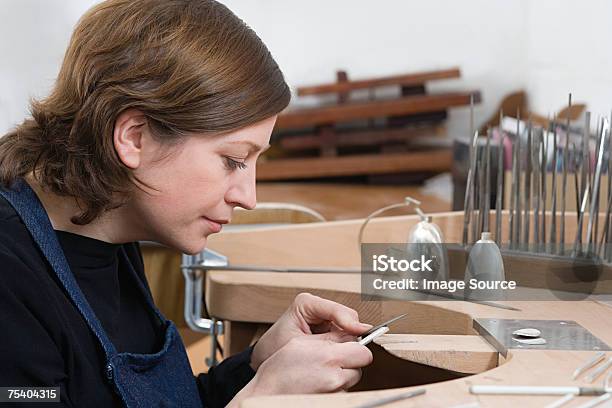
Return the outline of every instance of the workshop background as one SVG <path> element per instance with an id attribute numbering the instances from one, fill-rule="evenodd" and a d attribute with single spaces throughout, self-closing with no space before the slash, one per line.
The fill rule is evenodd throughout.
<path id="1" fill-rule="evenodd" d="M 362 0 L 311 0 L 306 2 L 275 0 L 228 0 L 223 2 L 253 28 L 268 46 L 292 87 L 334 81 L 335 69 L 346 69 L 354 79 L 458 66 L 462 69 L 462 79 L 435 86 L 481 89 L 483 101 L 475 110 L 476 123 L 493 113 L 504 94 L 517 89 L 526 89 L 532 109 L 543 114 L 555 111 L 565 103 L 569 91 L 579 100 L 586 101 L 592 112 L 604 114 L 611 109 L 604 89 L 612 89 L 612 55 L 605 47 L 605 40 L 612 37 L 612 26 L 609 22 L 612 4 L 605 0 L 518 0 L 508 1 L 468 0 L 388 1 L 374 3 Z M 45 95 L 53 82 L 74 24 L 87 9 L 98 2 L 89 0 L 3 0 L 0 10 L 0 53 L 0 133 L 4 133 L 26 116 L 28 97 Z M 452 135 L 467 134 L 468 111 L 452 112 L 449 127 Z"/>

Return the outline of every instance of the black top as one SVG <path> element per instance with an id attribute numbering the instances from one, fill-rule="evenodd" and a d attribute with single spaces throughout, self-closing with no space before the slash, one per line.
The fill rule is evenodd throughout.
<path id="1" fill-rule="evenodd" d="M 0 195 L 0 386 L 60 386 L 61 400 L 65 406 L 83 406 L 100 407 L 121 406 L 121 401 L 104 375 L 104 353 L 93 333 L 75 307 L 19 217 L 7 201 Z M 55 232 L 78 284 L 109 337 L 119 352 L 154 353 L 163 347 L 163 327 L 157 316 L 147 308 L 144 297 L 118 253 L 124 247 L 130 262 L 149 292 L 138 243 L 112 244 L 64 231 Z M 204 407 L 224 406 L 255 374 L 249 364 L 252 347 L 224 361 L 218 366 L 194 378 L 197 383 Z"/>

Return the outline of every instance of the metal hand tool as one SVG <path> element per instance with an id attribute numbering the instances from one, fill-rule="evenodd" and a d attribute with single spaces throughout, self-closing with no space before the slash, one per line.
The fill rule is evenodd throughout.
<path id="1" fill-rule="evenodd" d="M 516 151 L 516 170 L 515 213 L 515 237 L 514 241 L 516 246 L 520 248 L 521 244 L 521 214 L 522 210 L 521 195 L 521 175 L 522 171 L 521 160 L 521 146 L 520 123 L 520 112 L 517 108 L 517 128 Z"/>
<path id="2" fill-rule="evenodd" d="M 610 244 L 612 243 L 612 219 L 610 219 L 610 208 L 612 205 L 612 128 L 608 134 L 608 207 L 606 210 L 606 217 L 605 221 L 606 225 L 605 239 L 604 240 L 605 244 L 603 256 L 606 261 L 612 262 L 612 249 Z M 612 112 L 610 115 L 610 123 L 612 126 Z"/>
<path id="3" fill-rule="evenodd" d="M 501 136 L 500 134 L 498 153 L 498 163 L 496 195 L 496 219 L 495 238 L 498 246 L 502 246 L 501 226 L 502 216 L 501 212 L 503 203 L 504 181 L 504 150 L 505 135 L 500 127 Z M 500 115 L 500 125 L 501 123 L 501 113 Z"/>
<path id="4" fill-rule="evenodd" d="M 608 358 L 606 362 L 591 373 L 585 377 L 585 380 L 590 383 L 594 381 L 607 370 L 612 366 L 612 358 Z"/>
<path id="5" fill-rule="evenodd" d="M 523 231 L 524 235 L 523 241 L 526 246 L 528 246 L 530 238 L 530 212 L 532 207 L 531 196 L 531 184 L 532 162 L 531 153 L 532 155 L 532 124 L 530 120 L 528 127 L 526 153 L 526 166 L 524 186 L 525 186 L 525 190 L 524 223 Z"/>
<path id="6" fill-rule="evenodd" d="M 533 183 L 534 193 L 533 191 L 534 203 L 534 241 L 536 248 L 539 248 L 540 240 L 540 228 L 539 221 L 540 217 L 539 210 L 541 198 L 541 191 L 540 182 L 539 149 L 540 145 L 539 140 L 541 135 L 537 130 L 533 136 L 532 159 Z"/>
<path id="7" fill-rule="evenodd" d="M 608 261 L 610 238 L 610 221 L 612 202 L 612 195 L 608 193 L 608 201 L 606 206 L 604 230 L 603 231 L 602 236 L 598 250 L 597 255 Z"/>
<path id="8" fill-rule="evenodd" d="M 586 206 L 584 199 L 588 189 L 587 178 L 587 174 L 589 171 L 590 158 L 589 157 L 589 142 L 590 112 L 585 112 L 585 128 L 582 136 L 582 155 L 581 166 L 580 189 L 581 193 L 580 198 L 581 205 L 576 209 L 580 208 L 580 212 L 578 215 L 579 219 L 583 219 Z M 579 221 L 577 233 L 577 244 L 582 246 L 582 237 L 583 233 L 582 228 L 582 222 Z"/>
<path id="9" fill-rule="evenodd" d="M 547 173 L 548 151 L 548 133 L 545 131 L 543 134 L 542 142 L 542 146 L 541 153 L 542 151 L 541 168 L 542 192 L 542 221 L 541 231 L 542 243 L 545 248 L 546 244 L 546 217 L 547 195 Z"/>
<path id="10" fill-rule="evenodd" d="M 580 366 L 573 372 L 572 376 L 572 380 L 576 380 L 581 374 L 593 367 L 605 359 L 605 352 L 598 352 L 590 359 Z"/>
<path id="11" fill-rule="evenodd" d="M 565 144 L 563 147 L 563 174 L 561 177 L 561 228 L 559 240 L 559 253 L 562 254 L 565 252 L 565 213 L 567 197 L 567 169 L 569 166 L 569 148 L 568 150 L 569 133 L 566 133 L 565 138 Z M 569 118 L 567 127 L 569 130 Z M 571 95 L 570 97 L 570 104 L 571 102 Z"/>
<path id="12" fill-rule="evenodd" d="M 581 195 L 579 183 L 579 176 L 578 172 L 579 166 L 579 158 L 577 149 L 575 144 L 572 141 L 571 146 L 572 146 L 573 162 L 573 171 L 575 188 L 576 206 L 575 205 L 576 211 L 576 219 L 580 218 L 579 217 L 579 212 L 581 200 Z"/>
<path id="13" fill-rule="evenodd" d="M 514 239 L 515 233 L 514 235 L 515 224 L 516 220 L 514 215 L 515 211 L 515 191 L 517 187 L 516 174 L 517 176 L 517 142 L 518 134 L 513 141 L 511 140 L 512 151 L 511 162 L 511 182 L 509 202 L 509 226 L 508 241 L 510 248 L 513 248 L 515 240 Z"/>
<path id="14" fill-rule="evenodd" d="M 361 339 L 357 342 L 361 345 L 366 346 L 377 338 L 386 333 L 389 331 L 389 327 L 385 326 L 384 326 L 367 335 L 361 336 Z"/>
<path id="15" fill-rule="evenodd" d="M 565 222 L 566 202 L 567 180 L 567 169 L 569 165 L 569 152 L 568 147 L 569 143 L 570 123 L 570 117 L 569 112 L 571 111 L 572 97 L 571 92 L 568 97 L 568 114 L 566 120 L 566 134 L 565 143 L 563 147 L 563 157 L 562 162 L 563 166 L 562 171 L 562 192 L 561 211 L 559 248 L 562 255 L 564 253 L 565 237 Z"/>
<path id="16" fill-rule="evenodd" d="M 607 393 L 595 398 L 594 398 L 576 407 L 577 408 L 593 408 L 600 405 L 602 403 L 609 400 L 611 398 L 612 394 L 608 393 Z"/>
<path id="17" fill-rule="evenodd" d="M 389 320 L 375 326 L 365 332 L 361 335 L 358 337 L 364 338 L 368 336 L 378 330 L 384 327 L 388 327 L 391 324 L 407 316 L 408 314 L 409 313 L 404 313 Z"/>
<path id="18" fill-rule="evenodd" d="M 558 156 L 557 151 L 557 140 L 556 119 L 556 115 L 553 118 L 553 128 L 552 132 L 553 138 L 553 147 L 552 180 L 552 189 L 551 216 L 550 241 L 551 245 L 551 249 L 553 253 L 555 252 L 556 240 L 556 218 L 557 196 L 557 160 Z"/>
<path id="19" fill-rule="evenodd" d="M 598 231 L 599 221 L 598 223 L 599 215 L 599 211 L 601 195 L 601 187 L 599 187 L 598 195 L 597 200 L 597 212 L 591 215 L 594 219 L 593 224 L 593 230 L 592 241 L 595 247 L 594 249 L 596 250 L 596 245 L 597 241 Z M 595 135 L 600 135 L 600 137 L 605 137 L 606 134 L 602 135 L 604 125 L 604 121 L 602 120 L 597 122 L 599 123 L 598 127 L 598 131 Z M 599 154 L 599 144 L 598 142 L 597 147 L 596 158 Z M 604 152 L 602 157 L 604 161 L 606 156 Z M 594 191 L 593 187 L 591 187 L 591 190 Z M 601 174 L 600 177 L 599 184 L 601 180 Z M 602 147 L 605 149 L 605 146 L 600 146 Z M 602 175 L 603 173 L 603 166 L 602 168 Z"/>
<path id="20" fill-rule="evenodd" d="M 485 166 L 485 184 L 484 213 L 483 230 L 480 232 L 486 231 L 490 231 L 490 208 L 491 172 L 491 154 L 490 143 L 492 135 L 491 134 L 491 130 L 487 129 L 486 151 Z"/>
<path id="21" fill-rule="evenodd" d="M 476 131 L 472 138 L 472 142 L 469 155 L 470 159 L 470 166 L 469 166 L 464 203 L 464 218 L 463 241 L 463 245 L 466 246 L 469 239 L 469 226 L 471 219 L 474 202 L 474 185 L 473 179 L 475 175 L 476 167 L 476 154 L 477 148 L 478 134 Z"/>
<path id="22" fill-rule="evenodd" d="M 577 228 L 576 237 L 574 244 L 573 253 L 574 256 L 578 255 L 582 253 L 582 232 L 586 207 L 587 205 L 590 187 L 587 183 L 583 196 L 582 194 L 582 201 L 579 212 L 578 224 Z"/>
<path id="23" fill-rule="evenodd" d="M 477 234 L 479 235 L 474 237 L 474 241 L 478 239 L 484 229 L 485 217 L 485 210 L 486 196 L 485 192 L 486 188 L 486 167 L 487 163 L 486 156 L 486 143 L 485 148 L 479 147 L 484 151 L 481 152 L 483 157 L 478 164 L 479 182 L 478 198 L 479 198 L 479 209 L 478 213 L 479 217 Z"/>
<path id="24" fill-rule="evenodd" d="M 575 398 L 575 394 L 566 394 L 565 396 L 560 399 L 555 401 L 552 403 L 545 406 L 545 408 L 559 408 L 566 404 Z"/>
<path id="25" fill-rule="evenodd" d="M 523 235 L 524 233 L 523 241 L 528 247 L 529 241 L 531 217 L 531 184 L 532 162 L 531 158 L 532 140 L 532 125 L 530 120 L 527 135 L 527 154 L 525 166 L 525 214 L 523 218 Z"/>
<path id="26" fill-rule="evenodd" d="M 599 211 L 599 191 L 602 167 L 603 165 L 603 154 L 605 149 L 604 145 L 609 127 L 609 123 L 606 118 L 604 121 L 600 137 L 595 173 L 593 177 L 592 195 L 589 220 L 587 227 L 587 251 L 591 253 L 591 243 L 592 239 L 593 225 L 595 218 L 595 213 Z"/>
<path id="27" fill-rule="evenodd" d="M 601 395 L 612 392 L 611 388 L 595 387 L 561 386 L 538 386 L 500 385 L 471 385 L 470 390 L 471 394 L 484 395 L 561 395 L 572 394 L 581 396 L 586 395 L 594 396 Z"/>

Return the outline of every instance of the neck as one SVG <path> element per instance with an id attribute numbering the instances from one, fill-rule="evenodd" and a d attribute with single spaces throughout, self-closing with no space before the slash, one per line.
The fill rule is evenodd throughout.
<path id="1" fill-rule="evenodd" d="M 73 233 L 110 243 L 124 243 L 136 241 L 142 239 L 137 232 L 141 229 L 136 227 L 135 222 L 136 218 L 131 213 L 128 206 L 119 207 L 119 208 L 107 211 L 86 225 L 79 225 L 72 223 L 71 219 L 81 213 L 78 200 L 73 197 L 60 196 L 45 189 L 31 175 L 24 178 L 36 194 L 41 202 L 49 218 L 54 229 Z"/>

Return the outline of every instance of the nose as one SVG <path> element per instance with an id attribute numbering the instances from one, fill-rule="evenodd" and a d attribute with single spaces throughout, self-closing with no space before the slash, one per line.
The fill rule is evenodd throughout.
<path id="1" fill-rule="evenodd" d="M 256 182 L 255 171 L 252 171 L 251 174 L 246 175 L 237 180 L 227 191 L 225 197 L 226 202 L 233 206 L 238 206 L 248 210 L 254 209 L 256 205 Z"/>

